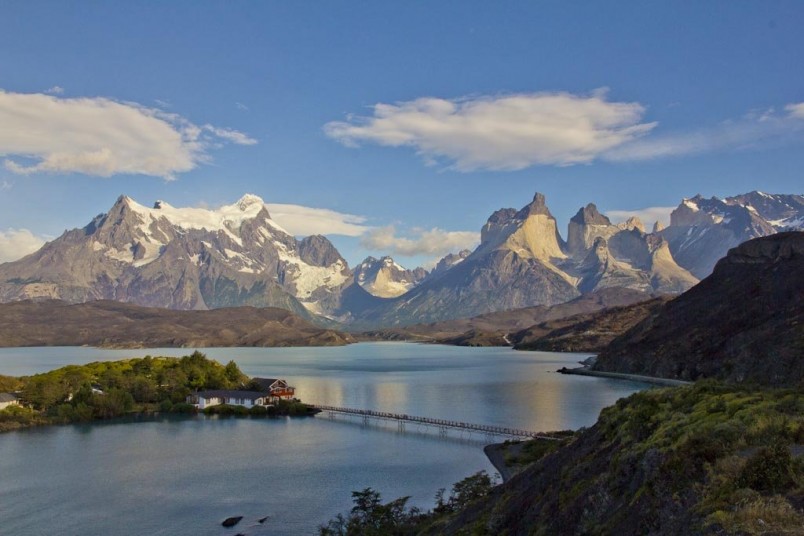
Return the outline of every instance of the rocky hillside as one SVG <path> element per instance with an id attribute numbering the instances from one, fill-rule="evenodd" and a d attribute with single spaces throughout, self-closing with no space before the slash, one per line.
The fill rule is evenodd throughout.
<path id="1" fill-rule="evenodd" d="M 552 306 L 537 306 L 485 314 L 466 319 L 458 319 L 427 324 L 418 324 L 402 328 L 379 330 L 368 333 L 372 338 L 398 340 L 415 340 L 467 346 L 508 346 L 515 342 L 517 333 L 537 325 L 546 324 L 560 324 L 570 317 L 585 318 L 585 314 L 592 314 L 608 308 L 638 303 L 650 299 L 651 295 L 636 290 L 607 288 L 584 295 L 565 303 Z"/>
<path id="2" fill-rule="evenodd" d="M 243 307 L 218 309 L 205 311 L 184 311 L 150 308 L 110 301 L 98 301 L 81 304 L 70 304 L 55 300 L 24 301 L 0 305 L 0 346 L 69 346 L 146 347 L 309 346 L 335 346 L 354 342 L 349 335 L 332 330 L 321 329 L 285 309 Z"/>
<path id="3" fill-rule="evenodd" d="M 703 383 L 694 386 L 642 391 L 603 410 L 597 424 L 580 432 L 558 449 L 541 447 L 522 449 L 534 453 L 535 460 L 511 480 L 497 487 L 487 496 L 452 514 L 424 516 L 411 533 L 439 535 L 567 535 L 584 534 L 653 535 L 702 534 L 801 534 L 804 518 L 801 507 L 804 496 L 804 402 L 796 390 L 760 390 Z"/>
<path id="4" fill-rule="evenodd" d="M 509 339 L 517 350 L 530 350 L 564 352 L 600 352 L 617 337 L 621 335 L 646 318 L 656 314 L 671 298 L 667 295 L 632 304 L 606 308 L 598 311 L 544 321 L 511 335 Z"/>
<path id="5" fill-rule="evenodd" d="M 770 236 L 751 240 L 729 251 L 728 255 L 718 262 L 712 274 L 690 290 L 667 304 L 658 312 L 613 341 L 600 355 L 594 368 L 598 370 L 630 373 L 681 379 L 718 378 L 734 381 L 749 381 L 772 385 L 801 385 L 804 380 L 804 244 L 804 232 L 785 232 Z"/>

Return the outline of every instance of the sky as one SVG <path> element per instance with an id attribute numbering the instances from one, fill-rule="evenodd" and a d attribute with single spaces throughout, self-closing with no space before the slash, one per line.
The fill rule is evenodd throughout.
<path id="1" fill-rule="evenodd" d="M 617 221 L 638 213 L 648 220 L 663 219 L 682 198 L 697 195 L 724 197 L 754 190 L 800 194 L 804 189 L 804 1 L 542 2 L 409 1 L 231 2 L 15 1 L 0 2 L 0 262 L 16 259 L 69 229 L 83 226 L 125 194 L 146 205 L 162 199 L 174 206 L 215 207 L 232 203 L 248 192 L 264 198 L 275 220 L 296 235 L 326 234 L 352 266 L 367 256 L 391 255 L 405 266 L 429 265 L 448 252 L 475 246 L 487 217 L 497 208 L 525 206 L 537 191 L 543 193 L 564 237 L 569 218 L 589 201 Z"/>

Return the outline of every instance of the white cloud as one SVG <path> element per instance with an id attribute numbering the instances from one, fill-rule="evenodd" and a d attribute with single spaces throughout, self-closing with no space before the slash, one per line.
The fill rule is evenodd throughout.
<path id="1" fill-rule="evenodd" d="M 208 124 L 202 128 L 207 131 L 212 133 L 218 137 L 239 145 L 254 145 L 258 143 L 256 139 L 254 139 L 243 133 L 232 129 L 215 127 Z"/>
<path id="2" fill-rule="evenodd" d="M 328 235 L 360 236 L 370 229 L 364 225 L 365 217 L 337 212 L 329 209 L 315 208 L 291 204 L 278 204 L 266 203 L 266 207 L 270 213 L 271 218 L 290 233 L 297 236 L 308 236 L 317 234 Z"/>
<path id="3" fill-rule="evenodd" d="M 804 119 L 804 102 L 800 103 L 789 104 L 784 109 L 789 112 L 790 117 L 800 119 Z"/>
<path id="4" fill-rule="evenodd" d="M 563 92 L 471 97 L 450 100 L 430 97 L 392 104 L 376 104 L 371 117 L 349 116 L 346 121 L 328 122 L 324 127 L 325 134 L 349 147 L 365 142 L 394 147 L 411 146 L 429 163 L 442 159 L 453 162 L 452 167 L 463 172 L 480 169 L 516 170 L 535 165 L 570 165 L 590 162 L 605 152 L 629 142 L 651 131 L 657 123 L 640 123 L 645 109 L 640 103 L 608 102 L 602 90 L 590 96 L 581 96 Z"/>
<path id="5" fill-rule="evenodd" d="M 9 190 L 13 187 L 13 183 L 10 182 L 6 180 L 3 180 L 0 184 L 0 191 L 5 191 Z"/>
<path id="6" fill-rule="evenodd" d="M 665 226 L 670 225 L 670 213 L 677 207 L 649 207 L 645 208 L 632 210 L 611 210 L 604 213 L 615 223 L 623 222 L 632 217 L 637 216 L 645 225 L 649 232 L 653 224 L 658 221 Z"/>
<path id="7" fill-rule="evenodd" d="M 473 249 L 480 242 L 480 234 L 476 232 L 462 231 L 446 231 L 436 228 L 428 230 L 420 229 L 413 229 L 414 238 L 398 237 L 394 226 L 383 227 L 371 229 L 361 240 L 361 245 L 365 248 L 391 254 L 404 256 L 431 255 L 443 256 L 448 253 L 466 249 Z"/>
<path id="8" fill-rule="evenodd" d="M 209 152 L 221 140 L 242 144 L 252 144 L 256 141 L 237 131 L 210 126 L 198 127 L 181 116 L 133 103 L 120 102 L 105 98 L 62 98 L 41 94 L 26 94 L 10 93 L 0 90 L 0 156 L 13 156 L 4 160 L 5 168 L 16 174 L 48 173 L 78 173 L 106 177 L 118 174 L 137 174 L 161 177 L 169 180 L 210 160 Z"/>
<path id="9" fill-rule="evenodd" d="M 166 109 L 164 108 L 169 108 L 172 106 L 170 102 L 160 99 L 154 99 L 154 102 L 161 108 Z"/>
<path id="10" fill-rule="evenodd" d="M 57 85 L 56 85 L 44 91 L 46 94 L 55 95 L 61 95 L 63 94 L 65 90 L 61 87 Z"/>
<path id="11" fill-rule="evenodd" d="M 249 109 L 249 107 L 244 104 L 239 102 L 235 102 L 235 105 L 238 110 L 244 111 L 248 111 Z"/>
<path id="12" fill-rule="evenodd" d="M 784 115 L 772 109 L 753 111 L 738 119 L 726 121 L 711 127 L 704 127 L 682 132 L 662 134 L 657 133 L 648 138 L 639 139 L 607 151 L 604 156 L 607 160 L 620 161 L 648 160 L 657 158 L 700 154 L 723 150 L 742 150 L 765 146 L 771 144 L 783 144 L 793 142 L 804 130 L 804 103 L 786 105 Z"/>
<path id="13" fill-rule="evenodd" d="M 0 263 L 16 260 L 36 251 L 47 241 L 42 237 L 34 235 L 31 231 L 24 229 L 12 229 L 4 231 L 0 230 Z"/>

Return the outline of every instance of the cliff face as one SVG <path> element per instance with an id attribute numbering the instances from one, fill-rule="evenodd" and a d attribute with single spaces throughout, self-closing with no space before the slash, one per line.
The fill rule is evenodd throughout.
<path id="1" fill-rule="evenodd" d="M 804 232 L 787 232 L 749 241 L 731 250 L 716 266 L 712 274 L 699 284 L 666 305 L 655 315 L 645 320 L 612 342 L 600 355 L 595 366 L 596 370 L 623 372 L 689 380 L 716 378 L 737 382 L 748 381 L 772 385 L 797 385 L 804 381 L 804 252 Z"/>

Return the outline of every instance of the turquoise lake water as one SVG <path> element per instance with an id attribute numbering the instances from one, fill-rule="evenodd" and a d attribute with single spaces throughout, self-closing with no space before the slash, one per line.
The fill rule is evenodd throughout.
<path id="1" fill-rule="evenodd" d="M 364 425 L 362 421 L 341 417 L 332 420 L 323 415 L 298 419 L 170 418 L 42 428 L 0 435 L 0 533 L 18 535 L 64 534 L 169 535 L 181 534 L 222 535 L 315 534 L 318 525 L 351 507 L 350 492 L 372 486 L 387 500 L 409 495 L 414 506 L 431 508 L 436 491 L 480 470 L 495 471 L 482 452 L 486 436 L 450 431 L 446 438 L 427 428 L 408 425 L 403 433 L 392 423 Z M 572 365 L 589 355 L 515 351 L 505 348 L 470 348 L 402 343 L 363 343 L 344 347 L 275 349 L 251 348 L 200 349 L 210 357 L 223 362 L 233 359 L 247 375 L 287 378 L 303 401 L 542 431 L 573 429 L 593 424 L 601 409 L 647 385 L 636 382 L 556 374 L 558 368 Z M 188 349 L 109 350 L 85 348 L 0 348 L 0 375 L 27 375 L 73 364 L 151 355 L 187 355 Z M 245 516 L 235 528 L 225 529 L 219 525 L 227 516 Z M 270 515 L 263 525 L 256 521 Z"/>

